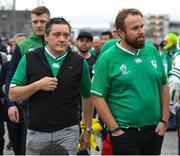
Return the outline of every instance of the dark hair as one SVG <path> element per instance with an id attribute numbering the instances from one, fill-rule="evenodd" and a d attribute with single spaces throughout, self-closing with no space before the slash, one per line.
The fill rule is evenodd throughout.
<path id="1" fill-rule="evenodd" d="M 49 9 L 44 6 L 39 6 L 35 8 L 31 11 L 31 14 L 39 15 L 43 14 L 47 14 L 50 18 L 50 13 Z"/>
<path id="2" fill-rule="evenodd" d="M 101 33 L 101 36 L 108 35 L 109 35 L 111 39 L 112 37 L 112 32 L 110 31 L 105 31 Z"/>
<path id="3" fill-rule="evenodd" d="M 122 9 L 118 14 L 116 17 L 115 21 L 116 31 L 118 29 L 125 30 L 125 20 L 129 14 L 132 15 L 140 15 L 142 17 L 144 16 L 142 14 L 139 10 L 132 8 L 128 9 Z"/>
<path id="4" fill-rule="evenodd" d="M 63 24 L 68 26 L 71 33 L 71 27 L 68 21 L 66 21 L 63 17 L 59 17 L 57 18 L 53 18 L 49 19 L 47 23 L 46 24 L 45 29 L 45 33 L 48 34 L 49 34 L 49 33 L 51 30 L 53 24 Z"/>
<path id="5" fill-rule="evenodd" d="M 81 39 L 82 38 L 86 38 L 90 40 L 91 42 L 93 39 L 93 37 L 91 33 L 87 32 L 80 32 L 77 38 L 77 40 Z"/>
<path id="6" fill-rule="evenodd" d="M 62 146 L 60 144 L 56 143 L 50 143 L 50 144 L 46 146 L 40 151 L 40 155 L 69 155 L 68 151 Z"/>

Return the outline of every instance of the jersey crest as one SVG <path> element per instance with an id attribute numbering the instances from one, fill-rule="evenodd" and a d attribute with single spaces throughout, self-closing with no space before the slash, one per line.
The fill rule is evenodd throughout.
<path id="1" fill-rule="evenodd" d="M 151 60 L 151 63 L 154 68 L 157 68 L 157 62 L 155 60 Z"/>

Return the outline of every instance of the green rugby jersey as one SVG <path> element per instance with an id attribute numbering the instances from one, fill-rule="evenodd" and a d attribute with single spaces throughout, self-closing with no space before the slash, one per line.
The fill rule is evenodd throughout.
<path id="1" fill-rule="evenodd" d="M 24 40 L 22 40 L 22 41 L 18 43 L 18 45 L 20 49 L 21 54 L 22 56 L 28 52 L 38 48 L 43 47 L 45 43 L 44 38 L 43 36 L 38 36 L 32 32 L 30 36 Z"/>
<path id="2" fill-rule="evenodd" d="M 104 97 L 107 102 L 110 109 L 116 121 L 120 127 L 126 126 L 135 127 L 140 127 L 150 125 L 156 125 L 159 121 L 161 117 L 160 91 L 162 85 L 166 84 L 167 79 L 166 76 L 159 53 L 156 49 L 152 44 L 146 43 L 144 48 L 139 50 L 136 55 L 122 48 L 117 44 L 106 51 L 100 58 L 98 64 L 95 69 L 95 73 L 94 78 L 92 84 L 91 93 L 100 96 Z"/>

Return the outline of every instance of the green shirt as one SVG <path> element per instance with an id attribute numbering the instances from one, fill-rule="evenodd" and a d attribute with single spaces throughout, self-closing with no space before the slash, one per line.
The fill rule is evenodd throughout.
<path id="1" fill-rule="evenodd" d="M 122 48 L 117 44 L 107 50 L 100 58 L 98 64 L 95 69 L 95 73 L 94 78 L 92 84 L 91 93 L 99 96 L 104 97 L 116 121 L 120 127 L 126 126 L 135 127 L 140 127 L 150 125 L 156 125 L 161 118 L 160 90 L 161 86 L 162 85 L 166 84 L 167 79 L 162 63 L 159 53 L 151 44 L 147 43 L 143 49 L 140 49 L 136 55 Z"/>
<path id="2" fill-rule="evenodd" d="M 28 52 L 33 50 L 44 46 L 43 44 L 45 44 L 44 37 L 42 36 L 38 36 L 36 35 L 32 32 L 31 34 L 27 39 L 23 40 L 22 41 L 18 43 L 18 45 L 20 49 L 21 54 L 22 56 Z"/>
<path id="3" fill-rule="evenodd" d="M 11 87 L 16 86 L 24 86 L 28 84 L 28 81 L 26 71 L 26 56 L 24 55 L 21 60 L 19 64 L 11 82 Z M 85 59 L 84 61 L 82 75 L 80 85 L 80 89 L 82 96 L 89 96 L 90 94 L 91 81 L 89 73 L 89 68 L 87 63 Z M 48 51 L 46 47 L 45 49 L 45 53 L 46 59 L 47 59 L 52 71 L 54 76 L 56 77 L 57 74 L 67 53 L 68 52 L 65 52 L 61 55 L 57 57 L 55 57 L 49 52 Z"/>
<path id="4" fill-rule="evenodd" d="M 164 51 L 163 51 L 161 56 L 163 61 L 163 65 L 165 69 L 165 71 L 167 75 L 167 77 L 169 73 L 172 68 L 172 64 L 173 60 L 176 55 L 180 54 L 180 50 L 179 50 L 175 47 L 169 51 L 168 49 Z"/>

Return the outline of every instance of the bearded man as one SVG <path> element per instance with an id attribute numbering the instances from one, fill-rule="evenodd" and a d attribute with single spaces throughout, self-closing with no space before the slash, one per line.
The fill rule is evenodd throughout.
<path id="1" fill-rule="evenodd" d="M 112 147 L 113 155 L 160 155 L 164 135 L 169 115 L 169 93 L 166 76 L 159 53 L 153 45 L 148 42 L 145 42 L 145 38 L 143 16 L 139 10 L 135 9 L 122 9 L 116 17 L 115 23 L 117 32 L 121 40 L 102 54 L 98 61 L 98 63 L 95 67 L 95 73 L 91 88 L 91 92 L 94 105 L 99 114 L 99 115 L 106 125 L 110 133 L 110 140 Z"/>

